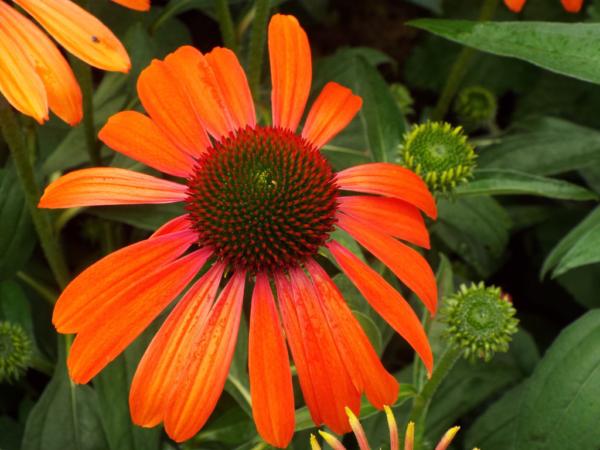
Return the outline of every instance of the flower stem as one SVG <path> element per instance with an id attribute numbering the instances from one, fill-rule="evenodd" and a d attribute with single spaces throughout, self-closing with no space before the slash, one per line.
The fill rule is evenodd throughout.
<path id="1" fill-rule="evenodd" d="M 41 282 L 23 271 L 17 272 L 17 277 L 35 291 L 42 297 L 51 305 L 55 303 L 59 295 L 59 294 L 50 287 Z"/>
<path id="2" fill-rule="evenodd" d="M 415 449 L 420 450 L 424 434 L 426 420 L 429 407 L 431 403 L 432 399 L 442 382 L 456 363 L 460 356 L 460 352 L 458 349 L 448 348 L 438 361 L 430 379 L 425 384 L 419 393 L 415 398 L 412 407 L 409 420 L 415 422 Z"/>
<path id="3" fill-rule="evenodd" d="M 102 163 L 101 158 L 100 147 L 96 138 L 96 131 L 94 121 L 94 117 L 93 96 L 94 92 L 91 68 L 86 64 L 74 57 L 71 57 L 71 64 L 75 72 L 82 90 L 83 98 L 83 123 L 86 145 L 90 161 L 95 166 L 100 166 Z"/>
<path id="4" fill-rule="evenodd" d="M 48 212 L 37 207 L 40 196 L 39 188 L 36 182 L 34 170 L 28 152 L 22 129 L 13 110 L 3 97 L 0 97 L 0 129 L 9 148 L 14 162 L 19 180 L 25 195 L 26 202 L 41 244 L 42 249 L 52 272 L 59 286 L 63 289 L 68 282 L 69 276 L 67 265 L 58 243 L 58 239 L 55 235 Z"/>
<path id="5" fill-rule="evenodd" d="M 442 120 L 446 115 L 451 103 L 455 96 L 467 72 L 470 63 L 475 53 L 474 49 L 470 47 L 463 47 L 456 59 L 451 69 L 441 94 L 431 116 L 432 120 L 437 121 Z M 478 21 L 487 21 L 493 18 L 498 4 L 498 0 L 484 0 L 479 16 Z"/>
<path id="6" fill-rule="evenodd" d="M 228 0 L 215 0 L 216 4 L 216 11 L 219 25 L 224 45 L 236 53 L 238 52 L 236 34 L 234 30 L 234 26 L 228 2 Z"/>
<path id="7" fill-rule="evenodd" d="M 266 29 L 271 4 L 271 0 L 256 0 L 254 8 L 255 10 L 254 20 L 251 32 L 249 47 L 249 51 L 248 74 L 250 87 L 255 100 L 258 102 L 260 98 L 260 81 L 263 63 Z"/>

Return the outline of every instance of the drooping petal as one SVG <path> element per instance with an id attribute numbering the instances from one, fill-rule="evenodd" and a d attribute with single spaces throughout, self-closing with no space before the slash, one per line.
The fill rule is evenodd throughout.
<path id="1" fill-rule="evenodd" d="M 180 377 L 165 416 L 165 428 L 169 436 L 177 442 L 181 442 L 190 438 L 203 426 L 215 407 L 224 387 L 235 347 L 241 314 L 245 281 L 245 272 L 237 271 L 222 292 L 210 313 L 202 332 L 197 334 L 194 340 L 190 342 L 194 357 L 188 359 L 188 365 L 180 372 Z"/>
<path id="2" fill-rule="evenodd" d="M 41 124 L 48 120 L 48 100 L 44 85 L 27 56 L 13 38 L 5 22 L 0 20 L 0 92 L 14 108 L 20 112 L 33 118 Z"/>
<path id="3" fill-rule="evenodd" d="M 205 56 L 214 73 L 222 96 L 228 109 L 230 117 L 235 129 L 248 126 L 253 127 L 256 123 L 254 104 L 245 73 L 238 60 L 234 52 L 225 48 L 215 48 Z"/>
<path id="4" fill-rule="evenodd" d="M 414 448 L 414 431 L 415 425 L 413 421 L 410 421 L 407 426 L 406 428 L 405 437 L 405 445 L 404 450 L 413 450 Z"/>
<path id="5" fill-rule="evenodd" d="M 63 176 L 47 186 L 38 206 L 42 208 L 64 208 L 88 206 L 131 204 L 157 204 L 178 202 L 186 199 L 186 186 L 141 173 L 119 168 L 107 168 L 92 168 L 73 171 Z"/>
<path id="6" fill-rule="evenodd" d="M 306 262 L 306 269 L 310 275 L 317 294 L 317 299 L 328 323 L 337 345 L 343 356 L 343 361 L 357 389 L 361 392 L 365 392 L 370 402 L 377 408 L 381 409 L 386 404 L 393 404 L 397 400 L 399 385 L 395 378 L 386 371 L 365 333 L 347 305 L 338 289 L 324 270 L 312 260 Z"/>
<path id="7" fill-rule="evenodd" d="M 223 263 L 217 263 L 190 289 L 169 315 L 150 344 L 139 364 L 132 382 L 129 399 L 132 421 L 138 425 L 151 428 L 162 421 L 173 391 L 177 383 L 179 375 L 196 350 L 192 345 L 196 335 L 202 331 L 215 298 L 224 268 Z"/>
<path id="8" fill-rule="evenodd" d="M 292 378 L 287 350 L 272 292 L 268 279 L 265 274 L 257 274 L 252 300 L 249 333 L 249 347 L 248 360 L 253 416 L 258 432 L 267 443 L 279 448 L 286 448 L 293 437 L 295 423 Z"/>
<path id="9" fill-rule="evenodd" d="M 399 440 L 398 429 L 396 421 L 393 413 L 391 409 L 388 405 L 385 405 L 384 408 L 390 436 L 390 450 L 399 450 Z"/>
<path id="10" fill-rule="evenodd" d="M 572 13 L 578 13 L 581 9 L 583 5 L 584 0 L 561 0 L 561 2 L 565 10 Z"/>
<path id="11" fill-rule="evenodd" d="M 113 2 L 134 10 L 141 11 L 148 11 L 150 8 L 150 0 L 112 0 Z"/>
<path id="12" fill-rule="evenodd" d="M 349 422 L 352 428 L 352 430 L 355 435 L 360 450 L 370 450 L 369 444 L 364 430 L 360 422 L 354 413 L 348 408 L 346 408 L 346 412 L 348 416 Z"/>
<path id="13" fill-rule="evenodd" d="M 337 433 L 342 434 L 350 430 L 345 411 L 346 406 L 358 413 L 360 406 L 360 394 L 354 385 L 343 361 L 344 356 L 337 345 L 317 298 L 317 294 L 311 282 L 301 269 L 290 270 L 290 282 L 286 281 L 283 276 L 276 277 L 277 286 L 283 321 L 296 366 L 307 405 L 316 424 L 324 423 Z M 310 385 L 315 393 L 305 391 Z M 305 383 L 308 377 L 309 386 Z"/>
<path id="14" fill-rule="evenodd" d="M 429 235 L 422 217 L 417 208 L 401 200 L 390 198 L 371 196 L 344 196 L 338 198 L 340 211 L 373 227 L 377 228 L 382 232 L 428 249 L 430 245 Z"/>
<path id="15" fill-rule="evenodd" d="M 413 249 L 391 237 L 381 233 L 346 215 L 338 214 L 338 226 L 347 232 L 370 252 L 379 259 L 407 286 L 421 299 L 431 314 L 435 314 L 437 306 L 437 289 L 435 277 L 431 268 L 423 256 Z"/>
<path id="16" fill-rule="evenodd" d="M 319 433 L 321 436 L 330 447 L 334 450 L 347 450 L 346 448 L 336 437 L 329 433 L 319 430 Z"/>
<path id="17" fill-rule="evenodd" d="M 180 82 L 164 61 L 153 60 L 151 64 L 141 72 L 137 84 L 137 89 L 140 100 L 144 108 L 156 124 L 171 141 L 181 150 L 195 157 L 200 156 L 210 144 L 208 137 L 199 120 L 189 98 L 181 86 Z"/>
<path id="18" fill-rule="evenodd" d="M 526 2 L 526 0 L 504 0 L 504 2 L 508 8 L 512 11 L 517 13 L 521 11 Z"/>
<path id="19" fill-rule="evenodd" d="M 189 221 L 189 214 L 184 214 L 173 219 L 164 224 L 151 235 L 150 238 L 160 237 L 164 235 L 187 230 L 191 231 L 191 225 Z"/>
<path id="20" fill-rule="evenodd" d="M 313 143 L 318 149 L 324 145 L 348 125 L 358 112 L 362 106 L 362 98 L 353 94 L 351 90 L 334 82 L 329 82 L 325 86 L 312 106 L 307 117 L 303 130 L 302 136 Z"/>
<path id="21" fill-rule="evenodd" d="M 384 320 L 412 346 L 422 359 L 430 374 L 433 366 L 433 358 L 428 339 L 419 319 L 405 299 L 378 273 L 337 242 L 333 241 L 328 243 L 328 247 L 341 269 L 357 288 L 377 313 L 381 315 Z"/>
<path id="22" fill-rule="evenodd" d="M 81 7 L 69 0 L 13 0 L 32 16 L 64 47 L 70 52 L 90 65 L 105 70 L 111 71 L 128 72 L 131 65 L 127 52 L 116 36 L 100 21 Z"/>
<path id="23" fill-rule="evenodd" d="M 110 307 L 105 307 L 102 319 L 80 331 L 74 341 L 67 362 L 70 376 L 75 383 L 86 383 L 124 350 L 160 313 L 188 284 L 205 263 L 211 252 L 205 249 L 200 249 L 160 268 L 126 288 L 111 301 Z"/>
<path id="24" fill-rule="evenodd" d="M 345 169 L 337 174 L 337 183 L 340 189 L 381 195 L 396 198 L 407 202 L 417 207 L 430 217 L 434 219 L 437 215 L 437 210 L 434 198 L 421 178 L 413 172 L 396 164 L 388 163 L 368 163 Z"/>
<path id="25" fill-rule="evenodd" d="M 268 39 L 272 84 L 272 92 L 271 97 L 273 121 L 273 126 L 285 128 L 295 131 L 301 119 L 309 94 L 312 78 L 312 64 L 310 47 L 307 36 L 294 16 L 277 14 L 272 17 L 268 29 Z"/>
<path id="26" fill-rule="evenodd" d="M 454 427 L 450 428 L 444 435 L 440 441 L 435 448 L 435 450 L 447 450 L 447 449 L 452 441 L 459 430 L 460 429 L 459 425 Z"/>
<path id="27" fill-rule="evenodd" d="M 81 90 L 70 67 L 65 59 L 50 38 L 28 19 L 4 2 L 0 2 L 0 21 L 30 60 L 43 83 L 46 91 L 50 109 L 59 117 L 70 125 L 76 125 L 81 119 L 83 115 Z"/>
<path id="28" fill-rule="evenodd" d="M 173 261 L 185 252 L 195 239 L 195 233 L 186 231 L 166 235 L 142 241 L 123 248 L 106 256 L 79 274 L 65 289 L 57 301 L 54 309 L 52 321 L 57 330 L 62 333 L 74 333 L 85 327 L 88 323 L 96 321 L 102 306 L 107 304 L 121 292 L 138 280 L 158 268 Z"/>
<path id="29" fill-rule="evenodd" d="M 109 147 L 125 155 L 163 172 L 169 174 L 186 178 L 194 169 L 195 161 L 193 157 L 179 149 L 167 138 L 156 124 L 148 117 L 136 111 L 124 111 L 111 116 L 106 124 L 100 131 L 98 137 Z"/>

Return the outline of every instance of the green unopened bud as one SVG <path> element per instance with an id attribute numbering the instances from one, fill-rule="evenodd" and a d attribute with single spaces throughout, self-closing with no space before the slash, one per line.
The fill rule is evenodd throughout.
<path id="1" fill-rule="evenodd" d="M 403 84 L 399 83 L 394 83 L 390 85 L 390 90 L 393 97 L 401 111 L 406 115 L 412 114 L 414 112 L 413 107 L 414 101 L 409 90 Z"/>
<path id="2" fill-rule="evenodd" d="M 489 123 L 495 118 L 497 110 L 497 102 L 493 93 L 484 87 L 480 86 L 472 86 L 462 89 L 458 94 L 454 103 L 454 111 L 459 121 L 467 128 L 476 128 L 482 125 Z"/>
<path id="3" fill-rule="evenodd" d="M 460 183 L 467 181 L 471 176 L 475 165 L 476 155 L 461 127 L 453 128 L 450 124 L 443 122 L 429 122 L 415 127 L 405 135 L 404 143 L 401 150 L 402 164 L 422 177 L 431 190 L 442 192 L 450 191 Z"/>
<path id="4" fill-rule="evenodd" d="M 19 325 L 4 321 L 0 323 L 0 382 L 13 382 L 19 379 L 24 373 L 29 365 L 32 354 L 32 343 L 29 337 L 23 328 Z"/>
<path id="5" fill-rule="evenodd" d="M 518 320 L 514 317 L 516 311 L 507 295 L 503 294 L 500 288 L 492 286 L 486 287 L 482 282 L 468 287 L 463 284 L 455 294 L 446 299 L 444 308 L 442 312 L 442 319 L 447 325 L 446 334 L 452 346 L 461 350 L 465 358 L 472 360 L 478 358 L 488 361 L 498 352 L 506 352 L 512 339 L 512 335 L 518 330 Z"/>

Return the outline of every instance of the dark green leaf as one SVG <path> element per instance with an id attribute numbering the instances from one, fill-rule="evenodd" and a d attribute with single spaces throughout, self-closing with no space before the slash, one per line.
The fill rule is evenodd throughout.
<path id="1" fill-rule="evenodd" d="M 420 19 L 408 23 L 411 25 L 465 45 L 487 52 L 502 56 L 508 56 L 524 60 L 549 70 L 583 80 L 600 83 L 600 58 L 595 50 L 600 44 L 600 28 L 595 24 L 576 24 L 541 22 L 480 22 L 457 20 L 431 19 Z"/>
<path id="2" fill-rule="evenodd" d="M 505 137 L 497 144 L 482 150 L 478 161 L 479 168 L 514 169 L 539 175 L 554 175 L 586 167 L 600 160 L 600 132 L 592 129 L 580 126 L 564 120 L 553 118 L 542 118 L 524 122 L 518 125 L 512 133 Z"/>
<path id="3" fill-rule="evenodd" d="M 529 195 L 568 200 L 592 200 L 598 198 L 595 193 L 577 185 L 565 181 L 529 174 L 521 171 L 502 169 L 477 169 L 474 174 L 474 178 L 456 189 L 456 194 L 461 196 L 468 195 Z"/>
<path id="4" fill-rule="evenodd" d="M 241 317 L 237 342 L 225 389 L 238 403 L 248 416 L 252 417 L 250 392 L 249 383 L 249 379 L 247 369 L 248 341 L 248 325 L 245 317 Z"/>
<path id="5" fill-rule="evenodd" d="M 517 419 L 516 443 L 515 450 L 577 450 L 597 448 L 600 438 L 600 429 L 597 425 L 600 411 L 597 399 L 600 398 L 600 354 L 597 349 L 600 342 L 600 309 L 589 312 L 564 330 L 548 350 L 527 385 Z"/>
<path id="6" fill-rule="evenodd" d="M 87 212 L 99 217 L 110 220 L 124 223 L 145 230 L 154 231 L 168 221 L 179 215 L 186 213 L 180 204 L 167 204 L 163 205 L 145 205 L 123 206 L 111 206 L 90 208 Z"/>

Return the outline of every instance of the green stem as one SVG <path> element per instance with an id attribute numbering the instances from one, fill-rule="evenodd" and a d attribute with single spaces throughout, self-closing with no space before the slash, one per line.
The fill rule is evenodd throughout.
<path id="1" fill-rule="evenodd" d="M 59 294 L 50 287 L 32 277 L 25 272 L 19 271 L 16 276 L 35 291 L 49 303 L 53 305 L 58 297 Z"/>
<path id="2" fill-rule="evenodd" d="M 102 165 L 100 146 L 97 140 L 94 119 L 93 97 L 94 91 L 91 67 L 75 57 L 71 57 L 71 64 L 74 70 L 80 84 L 83 96 L 83 123 L 86 145 L 90 161 L 94 166 L 98 166 Z"/>
<path id="3" fill-rule="evenodd" d="M 451 69 L 445 85 L 436 105 L 431 117 L 435 121 L 442 120 L 446 115 L 449 109 L 450 105 L 456 94 L 467 72 L 470 63 L 475 53 L 474 49 L 470 47 L 463 47 L 456 59 Z M 478 21 L 487 21 L 493 18 L 498 4 L 498 0 L 485 0 L 481 9 Z"/>
<path id="4" fill-rule="evenodd" d="M 249 47 L 249 57 L 248 68 L 249 84 L 256 103 L 260 101 L 260 80 L 262 71 L 265 43 L 266 30 L 268 18 L 270 10 L 270 0 L 256 0 L 254 20 L 251 32 Z"/>
<path id="5" fill-rule="evenodd" d="M 228 0 L 215 0 L 216 4 L 216 9 L 218 21 L 222 37 L 225 47 L 226 47 L 237 53 L 237 45 L 236 34 L 234 30 L 234 25 L 229 7 Z"/>
<path id="6" fill-rule="evenodd" d="M 448 348 L 444 353 L 437 363 L 431 377 L 423 387 L 419 394 L 415 397 L 410 414 L 409 420 L 415 423 L 415 449 L 420 450 L 423 438 L 425 427 L 425 423 L 429 407 L 434 396 L 437 390 L 452 368 L 460 356 L 460 351 L 453 348 Z"/>
<path id="7" fill-rule="evenodd" d="M 36 231 L 39 237 L 41 246 L 53 274 L 59 286 L 64 289 L 69 280 L 69 275 L 66 262 L 59 246 L 57 236 L 56 238 L 48 212 L 37 207 L 40 196 L 39 188 L 35 178 L 35 175 L 21 127 L 13 110 L 3 97 L 0 97 L 0 128 L 11 153 L 16 169 Z"/>

